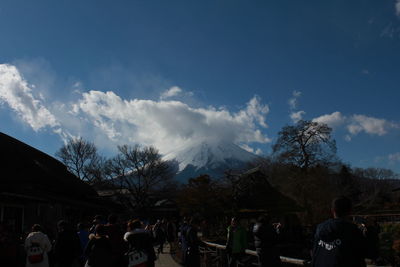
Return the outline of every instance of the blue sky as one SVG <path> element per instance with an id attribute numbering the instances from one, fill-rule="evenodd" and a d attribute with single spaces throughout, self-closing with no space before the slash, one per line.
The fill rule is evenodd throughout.
<path id="1" fill-rule="evenodd" d="M 281 128 L 300 118 L 325 122 L 333 127 L 340 158 L 355 167 L 385 167 L 400 172 L 400 18 L 400 1 L 259 1 L 255 0 L 175 1 L 51 1 L 39 0 L 35 1 L 3 0 L 0 4 L 0 130 L 52 155 L 68 136 L 79 136 L 92 141 L 105 153 L 112 153 L 117 144 L 130 143 L 153 144 L 165 153 L 182 144 L 188 144 L 206 136 L 228 139 L 251 151 L 268 154 Z"/>

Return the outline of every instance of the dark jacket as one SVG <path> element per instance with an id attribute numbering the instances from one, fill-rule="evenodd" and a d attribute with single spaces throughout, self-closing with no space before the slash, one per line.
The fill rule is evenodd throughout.
<path id="1" fill-rule="evenodd" d="M 199 238 L 198 237 L 198 231 L 196 227 L 191 225 L 188 225 L 185 234 L 186 239 L 187 243 L 187 246 L 184 252 L 185 253 L 184 262 L 184 266 L 191 267 L 196 267 L 200 266 L 200 257 L 199 246 L 201 242 Z"/>
<path id="2" fill-rule="evenodd" d="M 278 246 L 278 235 L 275 229 L 270 224 L 260 223 L 256 223 L 253 228 L 254 242 L 257 253 L 259 257 L 260 263 L 264 266 L 280 266 L 280 258 Z"/>
<path id="3" fill-rule="evenodd" d="M 79 236 L 78 237 L 77 233 L 69 230 L 65 230 L 58 233 L 58 235 L 53 247 L 54 251 L 55 262 L 66 266 L 76 261 L 81 256 L 82 252 Z"/>
<path id="4" fill-rule="evenodd" d="M 182 248 L 182 250 L 184 250 L 185 251 L 187 247 L 186 233 L 188 229 L 189 225 L 186 223 L 184 223 L 180 228 L 180 240 Z"/>
<path id="5" fill-rule="evenodd" d="M 111 249 L 112 251 L 112 246 L 110 240 L 105 236 L 98 237 L 92 234 L 91 233 L 90 238 L 85 250 L 85 254 L 88 259 L 86 266 L 95 267 L 113 267 L 112 254 Z"/>
<path id="6" fill-rule="evenodd" d="M 113 259 L 117 260 L 122 257 L 122 256 L 126 250 L 125 243 L 123 239 L 124 233 L 121 229 L 119 225 L 115 224 L 109 224 L 105 225 L 105 230 L 106 234 L 108 237 L 112 247 L 111 251 Z"/>
<path id="7" fill-rule="evenodd" d="M 337 218 L 328 220 L 318 226 L 315 235 L 312 267 L 366 267 L 365 259 L 367 256 L 368 251 L 366 239 L 356 225 L 343 219 Z"/>

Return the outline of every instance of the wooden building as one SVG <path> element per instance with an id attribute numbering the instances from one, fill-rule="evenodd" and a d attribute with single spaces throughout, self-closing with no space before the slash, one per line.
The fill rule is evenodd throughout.
<path id="1" fill-rule="evenodd" d="M 102 201 L 94 190 L 88 185 L 69 172 L 62 163 L 50 156 L 28 145 L 5 134 L 0 133 L 0 221 L 7 223 L 10 226 L 18 233 L 27 232 L 34 223 L 40 223 L 50 232 L 55 230 L 55 226 L 58 220 L 63 219 L 73 222 L 77 222 L 84 219 L 89 218 L 98 213 L 105 214 L 109 211 L 110 206 Z"/>
<path id="2" fill-rule="evenodd" d="M 296 201 L 287 196 L 286 196 L 272 186 L 263 172 L 257 167 L 256 167 L 238 176 L 239 177 L 236 181 L 234 197 L 237 203 L 237 207 L 240 213 L 244 216 L 248 216 L 250 217 L 265 213 L 269 213 L 270 215 L 279 216 L 290 213 L 295 213 L 302 212 L 305 210 L 297 204 Z"/>

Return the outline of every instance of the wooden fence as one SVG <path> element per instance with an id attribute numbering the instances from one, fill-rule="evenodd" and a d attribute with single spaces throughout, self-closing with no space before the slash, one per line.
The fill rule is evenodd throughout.
<path id="1" fill-rule="evenodd" d="M 201 267 L 224 267 L 228 266 L 228 259 L 226 251 L 226 247 L 227 246 L 209 242 L 203 242 L 205 245 L 200 247 L 201 261 Z M 309 261 L 303 259 L 299 259 L 281 256 L 281 261 L 283 264 L 283 266 L 311 266 Z M 258 266 L 258 257 L 256 251 L 250 250 L 246 250 L 245 252 L 248 257 L 242 261 L 244 262 L 237 265 L 239 266 Z M 372 264 L 367 260 L 367 267 L 378 267 Z M 381 266 L 384 267 L 391 267 L 389 266 Z"/>
<path id="2" fill-rule="evenodd" d="M 228 259 L 226 251 L 226 246 L 209 242 L 202 242 L 206 245 L 200 248 L 201 258 L 201 263 L 203 267 L 223 267 L 228 266 Z M 258 266 L 258 257 L 256 251 L 250 250 L 246 250 L 245 252 L 247 256 L 239 266 Z M 286 257 L 280 256 L 281 260 L 284 266 L 310 266 L 306 260 Z"/>

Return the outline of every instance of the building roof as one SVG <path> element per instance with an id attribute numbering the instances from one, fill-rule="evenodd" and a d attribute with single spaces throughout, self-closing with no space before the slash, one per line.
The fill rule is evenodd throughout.
<path id="1" fill-rule="evenodd" d="M 14 193 L 51 199 L 70 199 L 82 201 L 98 197 L 97 193 L 88 185 L 68 171 L 64 164 L 52 157 L 18 140 L 3 133 L 0 133 L 0 169 L 1 173 L 0 180 L 0 193 Z"/>
<path id="2" fill-rule="evenodd" d="M 260 211 L 264 210 L 270 213 L 277 213 L 300 212 L 305 210 L 297 204 L 295 200 L 283 194 L 272 186 L 268 181 L 264 173 L 258 168 L 254 168 L 240 175 L 239 186 L 242 190 L 240 198 L 240 207 L 242 211 Z"/>

